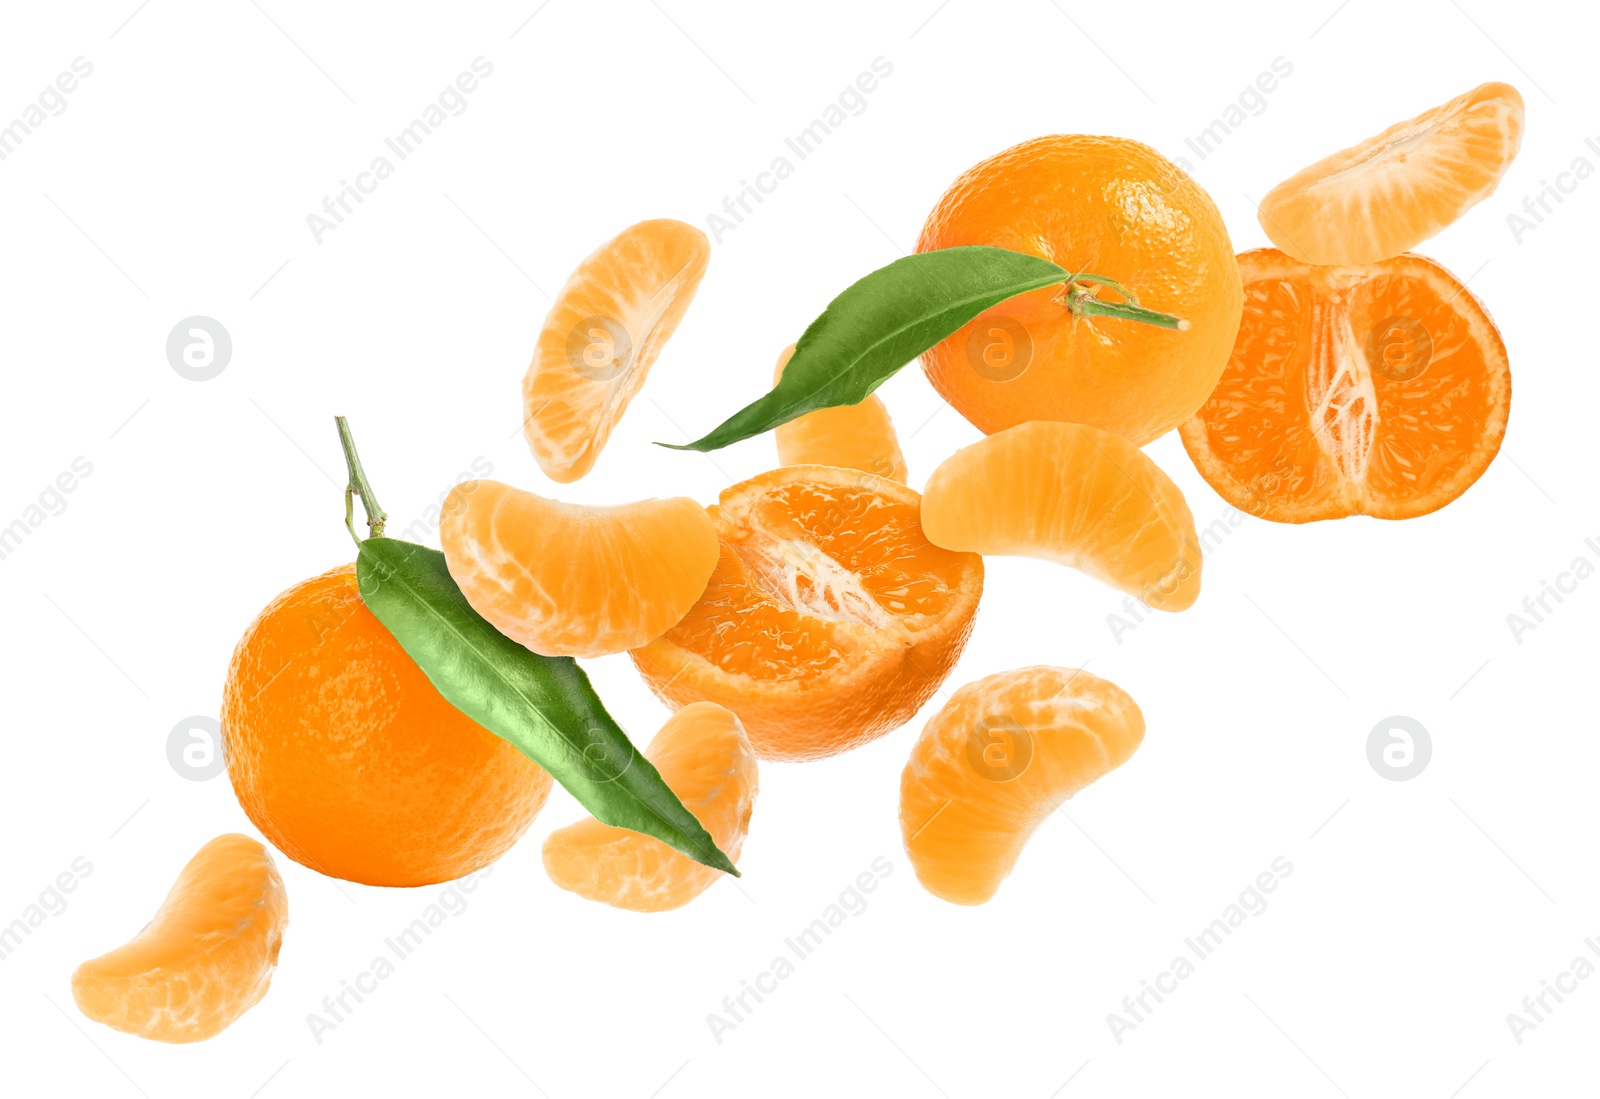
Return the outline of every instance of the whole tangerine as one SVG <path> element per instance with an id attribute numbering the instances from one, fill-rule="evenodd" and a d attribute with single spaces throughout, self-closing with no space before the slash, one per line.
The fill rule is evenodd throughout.
<path id="1" fill-rule="evenodd" d="M 1084 423 L 1143 445 L 1187 420 L 1210 396 L 1229 358 L 1242 313 L 1242 283 L 1227 230 L 1210 195 L 1176 165 L 1144 144 L 1117 137 L 1050 135 L 1023 142 L 980 162 L 958 178 L 930 212 L 917 251 L 972 245 L 1001 247 L 1046 258 L 1078 276 L 1064 285 L 1022 294 L 990 309 L 923 355 L 924 372 L 941 395 L 987 435 L 1036 419 Z M 1129 303 L 1186 321 L 1181 331 L 1101 313 L 1104 304 Z"/>
<path id="2" fill-rule="evenodd" d="M 361 598 L 353 563 L 293 586 L 273 600 L 249 627 L 233 652 L 225 688 L 221 723 L 227 770 L 240 804 L 257 828 L 288 857 L 321 873 L 371 886 L 417 886 L 452 880 L 481 869 L 503 854 L 527 828 L 549 795 L 552 777 L 510 743 L 494 735 L 448 703 Z"/>

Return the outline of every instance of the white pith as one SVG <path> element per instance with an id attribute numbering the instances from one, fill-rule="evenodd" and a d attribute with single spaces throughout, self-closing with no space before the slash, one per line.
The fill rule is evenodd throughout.
<path id="1" fill-rule="evenodd" d="M 1314 302 L 1312 322 L 1316 352 L 1307 372 L 1307 396 L 1312 412 L 1311 419 L 1319 444 L 1349 483 L 1363 484 L 1376 428 L 1377 399 L 1371 373 L 1360 345 L 1351 328 L 1345 294 L 1341 293 Z"/>
<path id="2" fill-rule="evenodd" d="M 801 539 L 777 537 L 756 531 L 751 536 L 734 543 L 734 549 L 747 568 L 753 581 L 771 600 L 814 618 L 884 630 L 898 627 L 895 618 L 867 592 L 859 576 L 843 567 L 823 550 Z"/>

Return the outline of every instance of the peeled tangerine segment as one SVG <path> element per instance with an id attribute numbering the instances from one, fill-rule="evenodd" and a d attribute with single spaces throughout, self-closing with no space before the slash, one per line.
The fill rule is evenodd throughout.
<path id="1" fill-rule="evenodd" d="M 999 673 L 962 686 L 928 722 L 913 747 L 901 779 L 900 820 L 906 851 L 921 884 L 933 894 L 952 903 L 974 905 L 989 901 L 1011 871 L 1032 833 L 1073 794 L 1128 760 L 1142 741 L 1146 724 L 1135 701 L 1115 684 L 1077 669 L 1037 666 Z"/>
<path id="2" fill-rule="evenodd" d="M 664 781 L 709 832 L 718 847 L 737 863 L 747 833 L 758 786 L 756 756 L 737 716 L 717 704 L 702 702 L 687 706 L 669 718 L 642 754 L 658 769 Z M 652 838 L 590 818 L 552 832 L 543 845 L 543 859 L 548 875 L 561 888 L 619 908 L 643 912 L 657 912 L 681 907 L 701 894 L 723 875 Z"/>
<path id="3" fill-rule="evenodd" d="M 589 471 L 665 344 L 683 317 L 706 270 L 711 247 L 704 233 L 687 223 L 658 218 L 633 225 L 592 253 L 570 277 L 547 314 L 523 383 L 524 433 L 535 458 L 548 477 L 562 483 L 578 480 Z"/>
<path id="4" fill-rule="evenodd" d="M 929 540 L 942 547 L 984 554 L 1037 557 L 1074 567 L 1161 610 L 1178 611 L 1191 607 L 1200 591 L 1201 555 L 1191 513 L 1179 489 L 1154 462 L 1124 438 L 1081 424 L 1035 420 L 997 433 L 954 453 L 935 470 L 923 493 L 921 521 Z"/>
<path id="5" fill-rule="evenodd" d="M 439 532 L 448 570 L 473 608 L 503 633 L 540 655 L 591 657 L 619 652 L 653 641 L 682 618 L 704 590 L 720 555 L 716 530 L 703 508 L 690 498 L 651 499 L 617 506 L 585 506 L 548 499 L 489 479 L 457 484 L 445 501 Z"/>
<path id="6" fill-rule="evenodd" d="M 887 407 L 877 395 L 872 394 L 857 404 L 819 409 L 777 427 L 774 432 L 780 464 L 784 466 L 819 464 L 860 470 L 906 484 L 908 472 Z M 778 382 L 795 349 L 792 344 L 780 354 L 774 373 L 774 385 Z"/>
<path id="7" fill-rule="evenodd" d="M 1258 206 L 1258 220 L 1274 244 L 1291 257 L 1314 265 L 1359 265 L 1379 262 L 1412 248 L 1445 228 L 1493 191 L 1519 150 L 1524 124 L 1524 102 L 1515 87 L 1492 81 L 1307 167 L 1269 191 Z"/>
<path id="8" fill-rule="evenodd" d="M 128 944 L 79 966 L 72 976 L 73 997 L 85 1016 L 110 1027 L 148 1039 L 176 1043 L 198 1042 L 220 1033 L 266 995 L 276 966 L 287 919 L 286 890 L 269 853 L 258 841 L 242 835 L 224 834 L 206 844 L 186 865 L 154 918 Z"/>

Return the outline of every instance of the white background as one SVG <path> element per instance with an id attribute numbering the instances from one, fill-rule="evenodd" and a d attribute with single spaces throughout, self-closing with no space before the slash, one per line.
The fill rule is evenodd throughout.
<path id="1" fill-rule="evenodd" d="M 201 1096 L 394 1094 L 1076 1096 L 1192 1094 L 1480 1097 L 1572 1093 L 1590 1085 L 1600 980 L 1586 981 L 1518 1044 L 1505 1019 L 1600 936 L 1593 673 L 1600 578 L 1586 581 L 1518 644 L 1506 617 L 1600 538 L 1593 474 L 1595 231 L 1600 179 L 1586 180 L 1519 244 L 1506 217 L 1581 155 L 1600 167 L 1592 18 L 1481 2 L 1092 6 L 1051 2 L 756 5 L 555 0 L 436 6 L 126 0 L 104 5 L 8 5 L 0 31 L 0 121 L 14 117 L 80 55 L 94 72 L 0 167 L 5 398 L 0 404 L 0 526 L 12 521 L 78 456 L 94 471 L 0 568 L 6 718 L 0 778 L 0 924 L 17 917 L 79 855 L 94 870 L 0 968 L 0 1090 L 14 1094 Z M 1296 528 L 1245 519 L 1213 548 L 1197 606 L 1112 637 L 1122 595 L 1040 561 L 991 560 L 976 632 L 948 686 L 1023 664 L 1083 665 L 1129 690 L 1149 720 L 1142 750 L 1041 829 L 995 900 L 967 910 L 922 891 L 900 847 L 898 774 L 925 715 L 862 750 L 818 764 L 765 766 L 742 878 L 669 915 L 621 913 L 556 890 L 541 871 L 541 837 L 581 814 L 563 791 L 455 915 L 319 1045 L 306 1021 L 439 894 L 337 884 L 280 857 L 293 917 L 270 994 L 226 1033 L 196 1047 L 151 1044 L 86 1021 L 72 1005 L 71 969 L 136 933 L 194 850 L 219 832 L 251 830 L 224 777 L 193 783 L 168 765 L 165 739 L 179 719 L 217 712 L 228 654 L 246 624 L 280 589 L 349 559 L 332 414 L 348 414 L 396 532 L 420 516 L 477 457 L 512 484 L 589 503 L 683 494 L 702 500 L 775 462 L 770 437 L 707 456 L 650 447 L 704 431 L 766 387 L 775 355 L 846 284 L 912 246 L 926 212 L 959 171 L 1018 140 L 1053 131 L 1125 134 L 1192 161 L 1241 250 L 1266 244 L 1249 201 L 1301 166 L 1490 78 L 1515 82 L 1528 103 L 1524 149 L 1495 195 L 1422 250 L 1467 280 L 1502 326 L 1516 383 L 1502 454 L 1474 489 L 1440 513 L 1397 524 L 1357 518 Z M 715 251 L 695 304 L 589 478 L 565 487 L 544 480 L 519 436 L 519 382 L 550 294 L 591 248 L 637 219 L 670 215 L 700 225 L 881 55 L 894 74 Z M 1259 913 L 1119 1045 L 1105 1021 L 1279 855 L 1295 868 Z M 494 73 L 343 225 L 316 243 L 306 217 L 481 55 Z M 879 855 L 894 871 L 856 914 L 720 1044 L 705 1021 Z M 910 368 L 883 386 L 916 485 L 975 432 Z M 213 382 L 180 379 L 163 353 L 172 326 L 200 313 L 232 333 L 233 361 Z M 1369 730 L 1398 713 L 1430 730 L 1434 757 L 1421 777 L 1394 783 L 1367 763 Z M 586 663 L 610 709 L 643 742 L 666 716 L 622 655 Z M 1203 162 L 1184 146 L 1280 56 L 1294 72 Z M 1182 487 L 1202 528 L 1228 513 L 1169 434 L 1147 450 Z"/>

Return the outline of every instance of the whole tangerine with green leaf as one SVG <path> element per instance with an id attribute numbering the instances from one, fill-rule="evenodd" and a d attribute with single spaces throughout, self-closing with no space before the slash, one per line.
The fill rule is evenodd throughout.
<path id="1" fill-rule="evenodd" d="M 699 862 L 737 876 L 734 865 L 612 718 L 574 659 L 537 655 L 500 632 L 470 606 L 437 550 L 382 535 L 386 518 L 363 469 L 346 421 L 336 422 L 350 478 L 345 494 L 345 524 L 357 546 L 356 561 L 295 585 L 272 601 L 250 625 L 234 651 L 224 692 L 221 733 L 229 777 L 241 805 L 262 834 L 291 859 L 327 875 L 375 886 L 418 886 L 460 878 L 493 862 L 521 836 L 547 799 L 553 777 L 601 822 L 655 837 Z M 352 510 L 358 497 L 367 516 L 369 536 L 357 535 Z"/>
<path id="2" fill-rule="evenodd" d="M 355 564 L 346 564 L 293 586 L 273 600 L 249 627 L 233 654 L 224 694 L 222 728 L 229 775 L 240 804 L 261 833 L 289 858 L 324 874 L 370 886 L 418 886 L 451 880 L 482 869 L 507 851 L 529 826 L 551 792 L 551 777 L 513 745 L 493 735 L 445 700 L 360 597 Z"/>
<path id="3" fill-rule="evenodd" d="M 1211 394 L 1228 360 L 1240 322 L 1243 290 L 1233 247 L 1217 207 L 1202 187 L 1156 150 L 1126 138 L 1053 134 L 1023 142 L 980 162 L 956 179 L 930 213 L 917 244 L 918 253 L 965 246 L 998 247 L 1042 257 L 1074 274 L 1065 283 L 1020 294 L 988 309 L 922 355 L 924 374 L 949 403 L 987 435 L 1033 420 L 1071 421 L 1109 431 L 1141 446 L 1189 419 Z M 1125 323 L 1127 305 L 1184 319 L 1181 327 Z"/>

